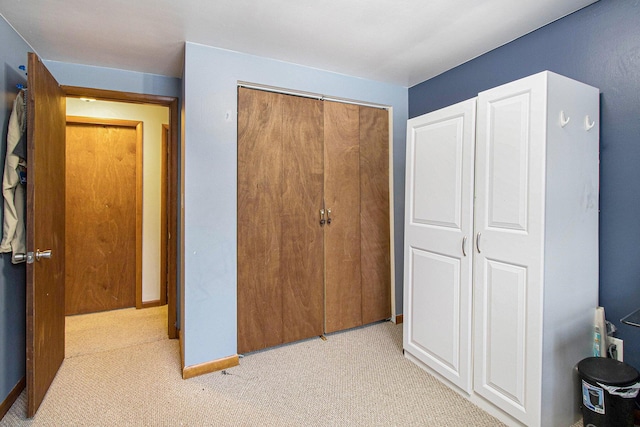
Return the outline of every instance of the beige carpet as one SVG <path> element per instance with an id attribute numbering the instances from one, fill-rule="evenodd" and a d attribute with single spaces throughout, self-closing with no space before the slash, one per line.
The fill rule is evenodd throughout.
<path id="1" fill-rule="evenodd" d="M 84 315 L 67 316 L 65 328 L 66 337 L 65 346 L 65 357 L 69 358 L 84 355 L 156 341 L 167 339 L 167 305 L 139 310 L 131 308 Z"/>
<path id="2" fill-rule="evenodd" d="M 327 341 L 313 339 L 251 354 L 242 359 L 239 367 L 186 380 L 181 379 L 178 341 L 166 339 L 166 325 L 162 340 L 151 339 L 166 314 L 160 311 L 155 321 L 147 310 L 132 311 L 148 318 L 141 327 L 124 309 L 114 314 L 125 316 L 116 329 L 111 325 L 101 326 L 97 315 L 86 316 L 92 327 L 69 324 L 67 340 L 71 357 L 65 360 L 38 413 L 32 420 L 25 419 L 25 397 L 24 392 L 1 422 L 0 426 L 367 426 L 497 426 L 502 424 L 443 385 L 403 357 L 401 349 L 402 327 L 391 323 L 381 323 L 329 336 Z M 100 339 L 91 336 L 115 332 L 107 347 L 89 343 Z M 77 333 L 88 347 L 75 343 Z M 133 343 L 133 334 L 138 335 L 140 343 Z"/>

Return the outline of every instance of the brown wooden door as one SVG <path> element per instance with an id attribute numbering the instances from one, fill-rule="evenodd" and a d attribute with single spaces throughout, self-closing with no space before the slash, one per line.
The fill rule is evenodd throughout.
<path id="1" fill-rule="evenodd" d="M 242 353 L 322 334 L 323 330 L 323 293 L 322 230 L 319 223 L 318 212 L 322 205 L 323 168 L 322 149 L 322 105 L 320 101 L 248 89 L 240 88 L 238 116 L 238 352 Z"/>
<path id="2" fill-rule="evenodd" d="M 282 169 L 282 122 L 280 112 L 282 108 L 282 96 L 260 91 L 239 88 L 238 115 L 238 271 L 237 298 L 238 322 L 238 352 L 243 353 L 283 343 L 282 312 L 282 290 L 280 278 L 281 224 L 279 218 L 282 207 L 281 197 Z"/>
<path id="3" fill-rule="evenodd" d="M 103 311 L 136 306 L 136 295 L 141 293 L 141 266 L 140 262 L 141 252 L 139 222 L 141 218 L 141 198 L 138 193 L 141 177 L 139 165 L 142 161 L 142 126 L 140 122 L 120 120 L 106 120 L 70 117 L 67 121 L 66 133 L 67 161 L 66 184 L 66 315 Z"/>
<path id="4" fill-rule="evenodd" d="M 323 285 L 324 275 L 322 257 L 323 240 L 322 229 L 319 223 L 318 213 L 322 203 L 323 177 L 323 114 L 322 101 L 292 96 L 284 96 L 282 113 L 283 129 L 282 208 L 280 212 L 281 230 L 281 251 L 280 268 L 281 284 L 283 288 L 283 342 L 290 342 L 323 334 L 324 313 L 323 298 Z"/>
<path id="5" fill-rule="evenodd" d="M 35 54 L 30 53 L 28 60 L 28 139 L 27 146 L 28 176 L 27 180 L 26 243 L 27 251 L 35 254 L 39 250 L 51 250 L 51 258 L 27 263 L 26 274 L 27 285 L 26 340 L 27 416 L 33 417 L 40 405 L 64 358 L 65 322 L 64 312 L 65 300 L 64 272 L 65 262 L 64 240 L 65 222 L 65 125 L 66 103 L 63 91 L 53 77 Z"/>
<path id="6" fill-rule="evenodd" d="M 325 228 L 325 294 L 325 331 L 329 333 L 389 318 L 391 314 L 390 300 L 390 270 L 389 175 L 389 140 L 388 111 L 383 109 L 330 102 L 325 102 L 325 201 L 327 209 L 331 209 L 331 223 Z"/>
<path id="7" fill-rule="evenodd" d="M 360 212 L 361 250 L 362 316 L 362 323 L 366 324 L 389 318 L 391 314 L 390 229 L 389 170 L 389 112 L 383 109 L 360 106 L 360 123 Z"/>
<path id="8" fill-rule="evenodd" d="M 324 102 L 325 180 L 325 206 L 331 221 L 325 227 L 325 243 L 324 248 L 326 272 L 325 277 L 325 329 L 327 333 L 362 325 L 362 300 L 360 255 L 360 173 L 359 150 L 359 106 L 334 102 Z"/>

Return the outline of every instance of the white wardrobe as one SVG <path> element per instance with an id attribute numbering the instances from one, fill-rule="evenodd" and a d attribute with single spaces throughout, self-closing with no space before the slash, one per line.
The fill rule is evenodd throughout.
<path id="1" fill-rule="evenodd" d="M 544 72 L 480 93 L 478 97 L 408 121 L 406 186 L 404 308 L 404 352 L 409 358 L 484 409 L 510 425 L 545 426 L 569 426 L 579 418 L 579 392 L 573 367 L 582 359 L 591 355 L 594 310 L 598 303 L 598 182 L 599 160 L 599 90 L 551 72 Z"/>

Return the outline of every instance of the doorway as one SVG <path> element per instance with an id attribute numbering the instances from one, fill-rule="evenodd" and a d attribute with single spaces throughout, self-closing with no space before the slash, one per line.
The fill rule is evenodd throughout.
<path id="1" fill-rule="evenodd" d="M 140 229 L 144 230 L 135 241 L 136 252 L 141 255 L 143 243 L 148 253 L 129 262 L 136 265 L 137 276 L 134 280 L 135 308 L 155 307 L 167 303 L 167 335 L 171 338 L 177 338 L 176 312 L 177 276 L 177 182 L 177 99 L 169 97 L 136 94 L 75 87 L 63 87 L 70 106 L 78 103 L 93 107 L 84 110 L 78 106 L 68 108 L 67 112 L 74 116 L 101 115 L 104 120 L 106 113 L 113 119 L 118 114 L 116 106 L 134 111 L 146 107 L 150 110 L 165 110 L 166 120 L 162 123 L 151 120 L 140 125 L 142 133 L 153 135 L 154 144 L 145 142 L 144 155 L 151 161 L 139 166 L 139 173 L 133 175 L 140 193 L 139 203 L 140 209 L 136 211 L 134 221 L 140 223 Z M 111 106 L 105 110 L 103 105 L 102 113 L 95 113 L 101 109 L 94 107 L 101 103 Z M 152 202 L 145 201 L 143 207 L 144 192 L 148 196 L 152 193 Z M 147 150 L 149 144 L 154 145 L 153 150 Z M 94 110 L 91 114 L 81 112 Z M 134 306 L 129 302 L 126 306 Z"/>

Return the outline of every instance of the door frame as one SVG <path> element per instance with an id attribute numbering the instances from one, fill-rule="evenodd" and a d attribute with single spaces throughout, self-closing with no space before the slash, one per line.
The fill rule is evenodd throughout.
<path id="1" fill-rule="evenodd" d="M 166 124 L 162 124 L 161 138 L 162 142 L 161 149 L 161 156 L 162 162 L 161 171 L 163 171 L 161 178 L 161 209 L 160 220 L 161 228 L 160 259 L 160 275 L 165 286 L 161 286 L 160 293 L 160 304 L 168 304 L 167 293 L 169 287 L 168 266 L 168 252 L 167 248 L 169 240 L 169 234 L 168 211 L 167 207 L 168 201 L 173 199 L 178 196 L 171 193 L 175 188 L 175 184 L 172 185 L 168 178 L 170 174 L 169 165 L 172 162 L 170 157 L 174 151 L 169 143 L 170 139 L 170 126 Z"/>
<path id="2" fill-rule="evenodd" d="M 125 102 L 135 104 L 149 104 L 165 106 L 169 108 L 169 140 L 167 145 L 168 153 L 168 158 L 166 174 L 167 180 L 167 197 L 165 206 L 167 219 L 167 244 L 166 248 L 167 256 L 167 283 L 176 285 L 167 287 L 166 298 L 168 306 L 168 335 L 170 339 L 178 338 L 177 317 L 177 288 L 178 284 L 177 269 L 177 259 L 179 243 L 177 237 L 178 224 L 177 223 L 179 206 L 178 201 L 178 130 L 178 98 L 166 96 L 142 94 L 82 87 L 61 85 L 66 96 L 79 98 L 84 97 L 107 101 Z"/>

